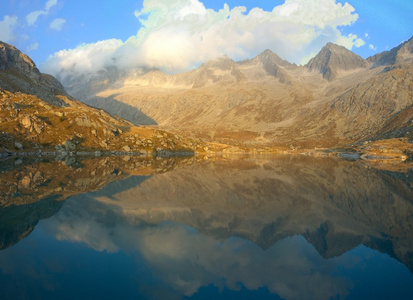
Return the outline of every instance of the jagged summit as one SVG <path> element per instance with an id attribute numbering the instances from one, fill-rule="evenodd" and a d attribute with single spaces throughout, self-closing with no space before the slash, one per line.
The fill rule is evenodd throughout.
<path id="1" fill-rule="evenodd" d="M 256 60 L 260 61 L 263 67 L 267 74 L 275 77 L 280 79 L 280 82 L 284 83 L 288 83 L 291 81 L 289 76 L 286 71 L 282 70 L 285 68 L 291 68 L 296 66 L 282 59 L 277 55 L 270 50 L 267 49 L 262 53 L 256 57 Z"/>
<path id="2" fill-rule="evenodd" d="M 385 52 L 377 54 L 368 58 L 368 61 L 373 63 L 373 67 L 393 65 L 394 64 L 401 63 L 408 60 L 413 60 L 413 37 L 407 41 L 394 48 L 389 51 L 385 51 Z"/>
<path id="3" fill-rule="evenodd" d="M 332 80 L 336 78 L 339 70 L 350 70 L 367 67 L 368 63 L 361 57 L 342 46 L 337 45 L 332 43 L 327 43 L 316 56 L 309 61 L 305 66 L 311 71 L 317 71 L 322 74 L 324 78 L 328 80 Z"/>
<path id="4" fill-rule="evenodd" d="M 283 59 L 273 52 L 271 50 L 267 49 L 256 57 L 255 59 L 261 62 L 265 65 L 271 64 L 275 64 L 279 66 L 288 68 L 289 67 L 294 67 L 297 65 L 293 64 L 292 64 L 287 61 Z"/>
<path id="5" fill-rule="evenodd" d="M 256 80 L 260 78 L 264 75 L 266 76 L 270 76 L 277 79 L 282 83 L 290 83 L 291 79 L 286 70 L 290 70 L 297 67 L 295 64 L 292 64 L 285 60 L 281 58 L 271 50 L 267 49 L 256 57 L 239 62 L 238 65 L 247 69 L 254 70 L 250 74 L 252 80 Z"/>

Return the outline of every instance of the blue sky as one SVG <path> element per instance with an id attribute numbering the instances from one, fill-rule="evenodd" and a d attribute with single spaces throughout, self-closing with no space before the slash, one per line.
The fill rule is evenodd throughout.
<path id="1" fill-rule="evenodd" d="M 413 36 L 413 1 L 403 0 L 382 1 L 362 0 L 263 0 L 250 1 L 242 0 L 144 0 L 2 0 L 0 6 L 0 40 L 13 44 L 32 58 L 41 70 L 49 73 L 71 75 L 65 71 L 91 73 L 110 64 L 115 64 L 123 67 L 144 65 L 159 68 L 170 73 L 183 71 L 196 67 L 202 62 L 224 54 L 236 60 L 253 57 L 268 48 L 290 62 L 304 63 L 318 52 L 325 43 L 331 42 L 343 45 L 365 58 L 394 47 Z"/>

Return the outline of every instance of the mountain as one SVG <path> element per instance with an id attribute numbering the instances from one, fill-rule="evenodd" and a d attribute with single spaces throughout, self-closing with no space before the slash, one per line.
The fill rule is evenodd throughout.
<path id="1" fill-rule="evenodd" d="M 336 79 L 339 71 L 344 70 L 352 70 L 365 68 L 369 65 L 364 59 L 345 48 L 345 47 L 336 45 L 331 43 L 327 43 L 327 45 L 323 47 L 319 53 L 306 64 L 306 67 L 311 71 L 316 71 L 320 73 L 325 79 L 330 80 Z"/>
<path id="2" fill-rule="evenodd" d="M 338 118 L 337 122 L 342 128 L 346 128 L 347 132 L 342 134 L 354 139 L 364 138 L 372 139 L 370 138 L 379 139 L 380 135 L 385 133 L 384 129 L 390 120 L 401 116 L 407 114 L 405 122 L 399 123 L 394 132 L 396 137 L 413 137 L 410 133 L 413 128 L 412 119 L 413 115 L 411 113 L 413 94 L 412 88 L 413 84 L 412 65 L 406 65 L 398 67 L 387 69 L 383 72 L 364 82 L 360 83 L 343 94 L 334 101 L 329 112 L 331 116 L 333 115 Z M 397 134 L 396 129 L 401 131 Z"/>
<path id="3" fill-rule="evenodd" d="M 291 83 L 291 79 L 289 73 L 288 75 L 288 71 L 298 67 L 282 59 L 277 55 L 270 50 L 267 49 L 256 57 L 252 59 L 240 62 L 240 65 L 243 69 L 243 71 L 250 80 L 253 79 L 257 81 L 266 77 L 269 76 L 273 77 L 277 79 L 282 83 Z"/>
<path id="4" fill-rule="evenodd" d="M 94 89 L 82 89 L 73 78 L 69 80 L 62 79 L 69 93 L 88 104 L 125 118 L 135 124 L 157 125 L 159 128 L 206 141 L 251 147 L 269 147 L 273 149 L 292 150 L 322 148 L 350 147 L 372 140 L 402 138 L 413 139 L 413 131 L 411 125 L 413 98 L 411 75 L 413 70 L 412 38 L 392 50 L 364 59 L 343 47 L 329 43 L 312 59 L 304 66 L 297 66 L 284 60 L 268 49 L 252 59 L 236 62 L 225 56 L 202 64 L 199 68 L 183 73 L 168 75 L 158 70 L 138 69 L 124 70 L 108 69 L 97 76 L 83 82 Z"/>
<path id="5" fill-rule="evenodd" d="M 176 152 L 188 152 L 203 151 L 205 144 L 181 137 L 174 134 L 153 128 L 136 127 L 131 123 L 100 110 L 87 106 L 68 95 L 64 88 L 57 79 L 50 75 L 42 74 L 30 58 L 11 45 L 0 42 L 0 153 L 25 151 L 58 153 L 60 155 L 66 155 L 70 152 L 99 151 L 145 152 L 153 153 Z"/>
<path id="6" fill-rule="evenodd" d="M 376 66 L 385 66 L 403 63 L 407 61 L 411 61 L 413 58 L 413 36 L 412 38 L 389 51 L 386 51 L 368 58 L 368 60 Z"/>

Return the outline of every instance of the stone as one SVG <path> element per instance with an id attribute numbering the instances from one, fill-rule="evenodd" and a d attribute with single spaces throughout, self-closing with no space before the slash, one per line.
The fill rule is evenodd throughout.
<path id="1" fill-rule="evenodd" d="M 76 145 L 72 142 L 70 141 L 66 141 L 65 144 L 64 144 L 67 151 L 72 151 L 76 149 Z"/>
<path id="2" fill-rule="evenodd" d="M 42 132 L 43 128 L 43 126 L 39 125 L 41 124 L 35 123 L 33 125 L 33 129 L 39 134 Z"/>
<path id="3" fill-rule="evenodd" d="M 15 147 L 19 150 L 23 150 L 23 145 L 21 143 L 15 142 Z"/>
<path id="4" fill-rule="evenodd" d="M 74 164 L 76 162 L 76 158 L 72 156 L 68 157 L 70 156 L 66 156 L 65 158 L 65 162 L 64 162 L 66 166 L 70 166 Z"/>
<path id="5" fill-rule="evenodd" d="M 17 103 L 13 103 L 13 109 L 17 110 L 15 111 L 20 111 L 20 107 Z"/>
<path id="6" fill-rule="evenodd" d="M 63 117 L 65 116 L 65 113 L 64 112 L 56 111 L 54 112 L 53 112 L 56 116 Z"/>
<path id="7" fill-rule="evenodd" d="M 88 127 L 92 127 L 92 123 L 89 117 L 87 116 L 80 116 L 82 117 L 77 117 L 75 120 L 76 124 L 80 126 Z"/>
<path id="8" fill-rule="evenodd" d="M 32 120 L 30 116 L 24 116 L 20 121 L 21 124 L 26 128 L 30 128 L 32 125 Z"/>
<path id="9" fill-rule="evenodd" d="M 24 178 L 20 180 L 19 185 L 21 187 L 25 188 L 29 188 L 31 183 L 31 180 L 29 176 L 25 176 Z"/>

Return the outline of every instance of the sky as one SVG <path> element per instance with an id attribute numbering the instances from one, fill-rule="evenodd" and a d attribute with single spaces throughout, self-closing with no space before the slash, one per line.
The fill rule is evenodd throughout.
<path id="1" fill-rule="evenodd" d="M 305 64 L 312 57 L 316 55 L 327 42 L 332 42 L 346 47 L 364 58 L 392 48 L 413 37 L 413 1 L 407 0 L 257 0 L 253 1 L 239 0 L 81 0 L 0 0 L 0 40 L 13 45 L 31 57 L 42 72 L 49 73 L 61 79 L 76 75 L 92 75 L 109 66 L 116 66 L 121 69 L 136 67 L 158 68 L 170 74 L 190 70 L 209 60 L 225 55 L 237 61 L 254 57 L 268 48 L 290 63 Z"/>

